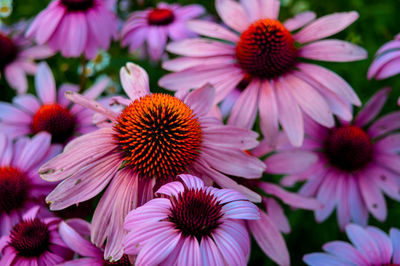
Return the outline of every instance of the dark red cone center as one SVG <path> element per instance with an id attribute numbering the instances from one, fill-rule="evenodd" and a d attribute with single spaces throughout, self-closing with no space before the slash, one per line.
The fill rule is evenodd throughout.
<path id="1" fill-rule="evenodd" d="M 38 218 L 31 220 L 25 220 L 14 226 L 10 234 L 10 245 L 17 251 L 19 256 L 28 257 L 39 257 L 44 251 L 48 250 L 49 244 L 50 234 L 48 228 L 49 227 Z"/>
<path id="2" fill-rule="evenodd" d="M 67 140 L 73 135 L 75 128 L 75 119 L 67 109 L 57 104 L 51 104 L 47 105 L 44 105 L 35 113 L 31 127 L 34 134 L 38 132 L 43 131 L 49 132 L 52 136 L 52 143 L 63 143 Z"/>
<path id="3" fill-rule="evenodd" d="M 342 170 L 349 171 L 355 171 L 363 168 L 373 159 L 373 145 L 370 138 L 364 130 L 351 124 L 350 126 L 343 126 L 332 129 L 330 134 L 325 143 L 325 152 L 331 164 Z"/>
<path id="4" fill-rule="evenodd" d="M 174 14 L 170 9 L 162 8 L 154 8 L 148 15 L 148 23 L 151 25 L 156 25 L 160 26 L 163 25 L 167 25 L 173 22 L 175 18 Z"/>
<path id="5" fill-rule="evenodd" d="M 213 230 L 217 228 L 221 224 L 220 219 L 223 215 L 221 210 L 222 206 L 213 195 L 201 189 L 199 190 L 190 189 L 179 194 L 178 198 L 171 198 L 172 205 L 169 220 L 175 224 L 176 228 L 180 230 L 184 236 L 194 236 L 198 239 L 200 239 L 204 236 L 210 236 Z"/>
<path id="6" fill-rule="evenodd" d="M 61 0 L 61 3 L 70 11 L 85 11 L 94 6 L 94 0 Z"/>
<path id="7" fill-rule="evenodd" d="M 0 70 L 3 70 L 7 65 L 15 60 L 18 54 L 18 48 L 10 38 L 0 33 Z"/>
<path id="8" fill-rule="evenodd" d="M 8 167 L 0 167 L 0 216 L 4 212 L 9 213 L 13 210 L 23 207 L 28 198 L 29 193 L 30 189 L 30 183 L 28 178 L 20 171 L 14 168 Z"/>
<path id="9" fill-rule="evenodd" d="M 274 78 L 290 70 L 296 61 L 296 56 L 297 50 L 294 45 L 294 40 L 291 34 L 279 21 L 271 19 L 263 19 L 252 24 L 247 30 L 243 32 L 236 47 L 236 59 L 242 69 L 252 76 L 260 78 Z"/>

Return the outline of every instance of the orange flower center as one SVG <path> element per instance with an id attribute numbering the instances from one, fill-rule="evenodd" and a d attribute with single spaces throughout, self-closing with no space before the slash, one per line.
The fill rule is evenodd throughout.
<path id="1" fill-rule="evenodd" d="M 125 164 L 135 170 L 141 177 L 161 179 L 173 178 L 177 175 L 183 173 L 186 169 L 199 155 L 202 136 L 200 124 L 194 113 L 187 105 L 177 98 L 166 94 L 151 94 L 143 97 L 131 103 L 120 115 L 114 128 L 116 132 L 115 137 L 124 156 Z"/>
<path id="2" fill-rule="evenodd" d="M 247 30 L 243 32 L 236 47 L 236 58 L 241 68 L 251 75 L 260 78 L 274 78 L 290 70 L 296 60 L 296 54 L 297 50 L 294 44 L 294 40 L 290 32 L 278 20 L 268 19 L 263 19 L 252 24 Z"/>
<path id="3" fill-rule="evenodd" d="M 70 138 L 73 134 L 75 127 L 75 119 L 67 109 L 57 104 L 49 104 L 47 105 L 43 105 L 36 113 L 33 118 L 32 126 L 31 124 L 33 133 L 35 134 L 41 131 L 45 131 L 51 134 L 53 143 L 63 143 Z"/>

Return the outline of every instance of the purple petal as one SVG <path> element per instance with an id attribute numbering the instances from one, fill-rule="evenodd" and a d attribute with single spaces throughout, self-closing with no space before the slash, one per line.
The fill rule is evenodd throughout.
<path id="1" fill-rule="evenodd" d="M 390 92 L 391 92 L 391 88 L 384 88 L 375 93 L 373 97 L 364 105 L 363 109 L 359 112 L 355 118 L 355 124 L 361 127 L 364 126 L 373 120 L 379 113 L 383 107 L 387 100 Z"/>
<path id="2" fill-rule="evenodd" d="M 216 0 L 216 9 L 220 17 L 226 25 L 227 25 L 233 29 L 238 32 L 242 32 L 245 31 L 250 24 L 248 17 L 245 11 L 241 5 L 238 2 L 230 0 Z"/>

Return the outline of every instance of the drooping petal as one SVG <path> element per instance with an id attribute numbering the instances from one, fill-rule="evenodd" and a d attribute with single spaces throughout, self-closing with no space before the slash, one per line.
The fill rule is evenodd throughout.
<path id="1" fill-rule="evenodd" d="M 126 92 L 130 99 L 134 100 L 144 96 L 150 94 L 149 85 L 149 78 L 147 73 L 144 69 L 137 65 L 132 63 L 127 63 L 126 66 L 121 68 L 120 73 L 121 82 L 125 92 Z"/>

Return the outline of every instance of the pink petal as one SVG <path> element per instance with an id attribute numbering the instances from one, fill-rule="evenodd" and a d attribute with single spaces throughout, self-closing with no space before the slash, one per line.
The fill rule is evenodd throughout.
<path id="1" fill-rule="evenodd" d="M 392 243 L 393 249 L 393 257 L 392 262 L 396 264 L 396 263 L 399 264 L 400 262 L 400 230 L 399 230 L 395 228 L 391 228 L 390 231 L 390 238 Z"/>
<path id="2" fill-rule="evenodd" d="M 223 56 L 201 57 L 179 57 L 171 60 L 165 61 L 163 62 L 162 67 L 167 70 L 172 71 L 182 71 L 186 69 L 200 65 L 211 65 L 215 64 L 220 65 L 231 65 L 233 61 L 234 63 L 235 57 L 232 55 L 221 55 Z"/>
<path id="3" fill-rule="evenodd" d="M 327 88 L 337 95 L 342 97 L 351 103 L 356 104 L 354 105 L 360 106 L 361 102 L 357 95 L 351 87 L 345 80 L 335 73 L 323 67 L 313 64 L 299 63 L 297 66 L 300 70 L 316 81 L 322 84 Z"/>
<path id="4" fill-rule="evenodd" d="M 181 182 L 175 181 L 176 182 L 171 182 L 164 185 L 159 189 L 158 189 L 156 193 L 159 194 L 163 194 L 169 196 L 173 196 L 178 197 L 179 193 L 183 192 L 185 190 L 184 187 Z"/>
<path id="5" fill-rule="evenodd" d="M 261 212 L 261 219 L 259 220 L 248 221 L 247 224 L 252 234 L 260 248 L 275 262 L 280 265 L 290 265 L 290 259 L 288 251 L 284 240 L 281 234 L 278 229 L 273 222 L 265 212 Z"/>
<path id="6" fill-rule="evenodd" d="M 26 93 L 28 86 L 26 75 L 24 71 L 17 63 L 12 63 L 14 64 L 9 64 L 5 69 L 4 71 L 5 77 L 7 81 L 11 87 L 17 90 L 18 94 L 22 94 Z"/>
<path id="7" fill-rule="evenodd" d="M 314 42 L 307 45 L 299 49 L 298 56 L 309 59 L 313 59 L 322 61 L 337 62 L 346 62 L 353 61 L 362 60 L 367 58 L 367 54 L 366 50 L 360 47 L 349 42 L 339 40 L 329 39 Z"/>
<path id="8" fill-rule="evenodd" d="M 375 60 L 371 65 L 368 71 L 367 77 L 370 79 L 378 74 L 381 69 L 387 64 L 391 62 L 400 58 L 400 51 L 392 51 L 394 52 L 389 52 L 380 56 L 377 58 Z"/>
<path id="9" fill-rule="evenodd" d="M 47 152 L 50 147 L 51 141 L 51 135 L 46 132 L 39 132 L 26 144 L 20 155 L 16 158 L 15 165 L 21 169 L 27 171 L 42 161 Z"/>
<path id="10" fill-rule="evenodd" d="M 237 126 L 243 128 L 250 129 L 253 127 L 256 117 L 259 97 L 259 93 L 261 84 L 258 80 L 253 80 L 250 84 L 241 94 L 235 104 L 231 112 L 228 122 L 229 125 Z"/>
<path id="11" fill-rule="evenodd" d="M 233 202 L 229 202 L 222 206 L 222 212 L 224 213 L 224 217 L 231 219 L 239 219 L 252 220 L 256 220 L 260 219 L 260 216 L 258 208 L 252 203 L 248 201 L 235 201 Z"/>
<path id="12" fill-rule="evenodd" d="M 35 83 L 36 91 L 39 97 L 43 104 L 52 104 L 56 102 L 56 89 L 55 80 L 53 75 L 47 63 L 43 62 L 39 64 L 38 70 L 35 76 Z"/>
<path id="13" fill-rule="evenodd" d="M 199 57 L 213 56 L 228 55 L 233 55 L 235 52 L 235 46 L 221 42 L 208 39 L 200 38 L 193 38 L 171 43 L 166 47 L 169 52 L 184 56 Z"/>
<path id="14" fill-rule="evenodd" d="M 371 264 L 375 264 L 379 263 L 378 259 L 380 259 L 378 247 L 376 245 L 374 241 L 364 228 L 358 225 L 353 224 L 346 226 L 346 234 L 353 244 L 360 252 L 362 254 L 368 259 L 368 263 Z"/>
<path id="15" fill-rule="evenodd" d="M 400 57 L 393 60 L 382 66 L 382 67 L 376 75 L 375 78 L 378 80 L 387 78 L 395 75 L 400 73 Z"/>
<path id="16" fill-rule="evenodd" d="M 325 38 L 341 31 L 346 28 L 356 20 L 360 15 L 355 11 L 348 12 L 336 13 L 322 17 L 318 19 L 303 29 L 293 36 L 295 40 L 301 43 L 304 43 Z"/>
<path id="17" fill-rule="evenodd" d="M 382 89 L 376 93 L 374 95 L 364 106 L 360 112 L 359 112 L 355 118 L 355 124 L 361 127 L 364 126 L 373 120 L 379 113 L 383 107 L 386 102 L 391 91 L 391 89 L 389 88 L 386 88 Z"/>
<path id="18" fill-rule="evenodd" d="M 164 49 L 167 42 L 167 34 L 163 28 L 159 27 L 150 27 L 147 36 L 148 50 L 150 57 L 153 61 L 156 61 L 160 59 L 164 52 Z"/>
<path id="19" fill-rule="evenodd" d="M 280 6 L 280 1 L 278 0 L 259 0 L 261 5 L 260 12 L 261 10 L 261 17 L 264 18 L 277 19 L 279 14 Z"/>
<path id="20" fill-rule="evenodd" d="M 191 92 L 188 95 L 185 99 L 184 102 L 193 110 L 197 117 L 205 116 L 209 111 L 211 109 L 214 102 L 215 96 L 215 88 L 209 84 L 207 84 L 202 87 Z"/>
<path id="21" fill-rule="evenodd" d="M 290 225 L 288 220 L 281 205 L 274 199 L 273 198 L 269 198 L 264 200 L 264 204 L 265 204 L 268 215 L 268 216 L 275 225 L 281 232 L 285 233 L 289 233 L 291 229 L 290 230 Z"/>
<path id="22" fill-rule="evenodd" d="M 400 112 L 393 112 L 391 113 L 386 115 L 382 117 L 373 123 L 368 130 L 368 134 L 371 138 L 375 138 L 381 136 L 397 129 L 400 128 Z"/>
<path id="23" fill-rule="evenodd" d="M 21 110 L 15 107 L 9 103 L 4 102 L 0 102 L 0 118 L 1 122 L 3 122 L 13 124 L 30 124 L 32 121 L 32 117 L 28 114 Z"/>
<path id="24" fill-rule="evenodd" d="M 308 254 L 303 257 L 303 261 L 308 265 L 311 266 L 326 265 L 337 266 L 346 265 L 346 261 L 344 259 L 336 257 L 323 253 L 310 253 L 312 254 Z"/>
<path id="25" fill-rule="evenodd" d="M 288 88 L 282 82 L 276 82 L 276 91 L 279 114 L 279 121 L 293 146 L 299 147 L 303 143 L 304 135 L 304 128 L 302 114 L 300 109 L 297 103 L 293 97 L 290 93 Z"/>
<path id="26" fill-rule="evenodd" d="M 30 47 L 24 50 L 19 53 L 19 56 L 24 57 L 31 59 L 45 59 L 49 57 L 54 55 L 54 51 L 48 47 L 46 46 L 32 46 L 34 47 Z"/>
<path id="27" fill-rule="evenodd" d="M 186 237 L 181 248 L 181 250 L 178 257 L 176 261 L 177 265 L 188 265 L 199 266 L 203 265 L 199 242 L 198 241 L 195 237 Z"/>
<path id="28" fill-rule="evenodd" d="M 204 188 L 204 182 L 199 178 L 195 176 L 187 174 L 180 174 L 179 177 L 183 182 L 186 187 L 190 189 L 200 189 Z"/>
<path id="29" fill-rule="evenodd" d="M 349 191 L 349 202 L 350 212 L 352 220 L 353 221 L 358 224 L 365 226 L 367 224 L 368 216 L 368 210 L 367 210 L 364 202 L 361 196 L 360 189 L 357 182 L 355 177 L 351 176 L 348 181 Z"/>
<path id="30" fill-rule="evenodd" d="M 67 57 L 77 57 L 81 55 L 84 51 L 87 40 L 88 31 L 87 28 L 87 24 L 84 13 L 79 12 L 74 13 L 69 13 L 63 20 L 62 28 L 64 26 L 65 33 L 64 46 L 61 47 L 62 54 Z"/>
<path id="31" fill-rule="evenodd" d="M 208 21 L 200 20 L 194 20 L 186 22 L 186 25 L 189 29 L 196 33 L 201 35 L 218 39 L 230 41 L 234 43 L 235 43 L 239 40 L 239 36 L 233 32 L 223 27 L 216 23 Z"/>
<path id="32" fill-rule="evenodd" d="M 268 157 L 265 161 L 265 163 L 267 166 L 266 172 L 274 174 L 291 174 L 300 173 L 308 169 L 317 162 L 318 156 L 314 152 L 301 150 L 292 150 L 288 151 L 284 151 L 276 153 Z"/>
<path id="33" fill-rule="evenodd" d="M 146 71 L 138 65 L 131 63 L 126 63 L 126 67 L 122 67 L 120 71 L 120 77 L 123 88 L 127 95 L 133 100 L 143 97 L 150 94 L 149 85 L 149 78 Z"/>
<path id="34" fill-rule="evenodd" d="M 350 214 L 349 201 L 349 194 L 348 181 L 348 177 L 344 175 L 345 176 L 338 176 L 337 191 L 336 199 L 337 201 L 337 216 L 339 225 L 342 230 L 344 229 L 346 225 L 350 223 L 351 218 Z"/>
<path id="35" fill-rule="evenodd" d="M 382 262 L 386 262 L 388 263 L 391 261 L 392 255 L 393 250 L 391 241 L 387 234 L 378 228 L 370 226 L 365 229 L 375 242 L 380 252 L 380 258 Z"/>
<path id="36" fill-rule="evenodd" d="M 210 237 L 206 236 L 204 237 L 203 237 L 200 244 L 200 248 L 202 255 L 202 260 L 205 266 L 206 265 L 212 265 L 221 266 L 225 265 L 224 259 L 223 258 L 220 252 L 215 243 Z"/>
<path id="37" fill-rule="evenodd" d="M 307 115 L 318 123 L 326 127 L 333 127 L 335 123 L 333 117 L 332 113 L 327 103 L 314 87 L 311 86 L 307 83 L 293 75 L 289 75 L 285 78 L 285 82 L 290 90 L 293 97 L 294 97 L 298 104 Z"/>
<path id="38" fill-rule="evenodd" d="M 246 12 L 249 18 L 250 23 L 251 22 L 255 22 L 256 21 L 264 18 L 261 13 L 262 9 L 262 0 L 240 0 L 240 4 L 242 5 Z"/>
<path id="39" fill-rule="evenodd" d="M 248 21 L 248 17 L 245 11 L 241 5 L 237 2 L 232 0 L 216 0 L 216 9 L 220 17 L 226 25 L 227 25 L 233 29 L 238 32 L 242 32 L 246 30 L 249 25 L 250 27 L 250 22 Z"/>
<path id="40" fill-rule="evenodd" d="M 321 186 L 319 187 L 316 199 L 323 204 L 323 208 L 315 211 L 315 217 L 318 222 L 321 222 L 328 218 L 333 211 L 337 203 L 336 198 L 336 191 L 338 178 L 337 177 L 338 173 L 333 170 L 327 173 L 326 173 L 323 179 Z"/>
<path id="41" fill-rule="evenodd" d="M 212 234 L 212 236 L 216 245 L 221 253 L 224 257 L 227 265 L 244 265 L 246 264 L 245 255 L 242 250 L 239 244 L 235 241 L 234 240 L 232 236 L 223 230 L 215 230 Z"/>
<path id="42" fill-rule="evenodd" d="M 274 91 L 270 82 L 268 81 L 263 81 L 261 85 L 258 106 L 259 106 L 260 126 L 265 140 L 268 146 L 275 146 L 277 139 L 279 130 L 278 117 L 278 109 L 276 97 Z"/>
<path id="43" fill-rule="evenodd" d="M 338 257 L 342 258 L 346 260 L 346 263 L 351 263 L 355 265 L 368 265 L 368 263 L 360 252 L 350 244 L 346 242 L 342 241 L 334 241 L 326 243 L 323 247 L 323 250 L 337 257 Z"/>
<path id="44" fill-rule="evenodd" d="M 363 198 L 368 210 L 374 215 L 374 217 L 380 221 L 385 221 L 387 214 L 387 209 L 385 200 L 382 193 L 376 185 L 373 178 L 365 172 L 360 174 L 358 178 L 358 182 L 360 187 L 361 194 Z"/>
<path id="45" fill-rule="evenodd" d="M 258 142 L 257 140 L 258 134 L 253 131 L 236 127 L 234 126 L 223 125 L 219 126 L 209 127 L 203 129 L 203 141 L 217 146 L 222 147 L 228 148 L 235 147 L 241 150 L 246 150 L 251 149 L 257 146 Z"/>
<path id="46" fill-rule="evenodd" d="M 287 204 L 294 207 L 299 208 L 311 210 L 316 210 L 321 208 L 321 203 L 316 200 L 312 198 L 307 198 L 298 194 L 286 191 L 279 186 L 271 183 L 264 182 L 260 182 L 259 186 L 265 193 L 276 196 L 277 197 Z"/>
<path id="47" fill-rule="evenodd" d="M 26 94 L 24 95 L 20 95 L 13 98 L 13 103 L 19 107 L 20 109 L 24 109 L 32 114 L 35 114 L 40 107 L 40 104 L 36 97 L 30 94 Z"/>
<path id="48" fill-rule="evenodd" d="M 289 19 L 284 22 L 284 25 L 287 30 L 292 31 L 296 30 L 308 24 L 314 20 L 316 16 L 317 15 L 313 12 L 307 11 L 298 14 L 293 18 Z"/>

